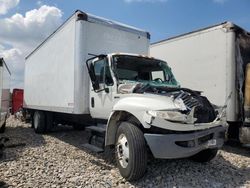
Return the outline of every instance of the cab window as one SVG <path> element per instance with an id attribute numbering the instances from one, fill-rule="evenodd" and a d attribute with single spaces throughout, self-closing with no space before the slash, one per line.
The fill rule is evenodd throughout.
<path id="1" fill-rule="evenodd" d="M 110 72 L 110 68 L 108 64 L 108 62 L 106 58 L 98 60 L 94 64 L 94 68 L 96 77 L 99 83 L 102 84 L 104 83 L 109 86 L 112 85 L 113 85 L 113 80 Z"/>

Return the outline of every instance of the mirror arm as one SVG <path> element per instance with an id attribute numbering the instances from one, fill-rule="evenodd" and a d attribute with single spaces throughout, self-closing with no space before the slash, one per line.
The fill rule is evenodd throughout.
<path id="1" fill-rule="evenodd" d="M 100 93 L 98 92 L 105 91 L 107 93 L 109 93 L 109 88 L 105 88 L 98 90 L 94 90 L 95 93 Z"/>
<path id="2" fill-rule="evenodd" d="M 102 54 L 98 55 L 96 55 L 86 60 L 87 68 L 88 66 L 88 61 L 92 60 L 98 57 L 103 58 L 107 56 L 108 55 Z M 95 54 L 90 54 L 90 53 L 87 55 L 93 55 Z"/>

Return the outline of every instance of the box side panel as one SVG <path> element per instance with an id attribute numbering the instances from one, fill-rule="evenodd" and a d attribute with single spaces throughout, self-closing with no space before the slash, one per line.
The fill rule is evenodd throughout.
<path id="1" fill-rule="evenodd" d="M 1 110 L 2 108 L 4 112 L 8 112 L 10 106 L 9 101 L 10 103 L 10 80 L 11 76 L 7 69 L 7 68 L 4 63 L 3 66 L 3 84 L 2 93 L 2 97 Z"/>
<path id="2" fill-rule="evenodd" d="M 1 102 L 1 110 L 0 108 L 1 114 L 1 120 L 2 122 L 5 118 L 7 113 L 8 113 L 10 105 L 10 74 L 7 69 L 7 68 L 4 63 L 2 68 L 0 68 L 0 81 L 2 78 L 2 80 L 0 84 L 1 85 L 0 88 L 1 96 L 0 94 Z"/>
<path id="3" fill-rule="evenodd" d="M 236 74 L 236 56 L 235 52 L 236 48 L 235 41 L 236 41 L 236 37 L 234 32 L 228 32 L 226 35 L 227 39 L 226 50 L 227 50 L 226 69 L 226 92 L 227 96 L 230 96 L 230 98 L 228 98 L 226 114 L 227 120 L 233 122 L 238 120 L 239 108 L 237 100 L 238 98 L 237 90 L 236 83 L 237 85 Z"/>
<path id="4" fill-rule="evenodd" d="M 76 22 L 75 49 L 75 74 L 74 81 L 75 79 L 74 105 L 74 113 L 79 114 L 89 114 L 89 77 L 87 69 L 85 63 L 88 51 L 87 53 L 87 48 L 86 50 L 88 34 L 87 36 L 87 29 L 83 23 L 87 21 L 79 20 Z"/>
<path id="5" fill-rule="evenodd" d="M 0 128 L 4 122 L 4 113 L 2 107 L 2 98 L 3 84 L 3 68 L 0 64 Z"/>
<path id="6" fill-rule="evenodd" d="M 88 58 L 94 57 L 88 54 L 96 54 L 94 55 L 113 53 L 119 52 L 132 53 L 136 53 L 146 55 L 148 55 L 149 49 L 149 39 L 145 35 L 143 36 L 130 32 L 122 30 L 106 25 L 95 23 L 87 22 L 82 20 L 76 22 L 76 32 L 78 29 L 78 34 L 76 34 L 76 53 L 75 60 L 76 58 L 75 71 L 75 104 L 74 113 L 89 113 L 89 88 L 90 82 L 87 69 L 85 63 Z"/>
<path id="7" fill-rule="evenodd" d="M 108 27 L 104 25 L 87 22 L 86 23 L 88 37 L 87 40 L 87 49 L 88 53 L 97 54 L 104 54 L 118 52 L 131 53 L 135 53 L 144 55 L 148 55 L 149 51 L 149 38 L 148 40 L 146 36 L 141 36 L 137 34 L 117 29 L 112 27 Z"/>
<path id="8" fill-rule="evenodd" d="M 48 40 L 37 50 L 26 60 L 25 69 L 24 99 L 24 106 L 28 108 L 45 110 L 69 113 L 73 113 L 74 101 L 74 62 L 75 24 L 75 20 L 73 16 L 61 29 L 52 37 Z"/>
<path id="9" fill-rule="evenodd" d="M 0 112 L 1 112 L 2 106 L 1 107 L 2 104 L 2 95 L 3 81 L 3 68 L 0 64 L 0 108 L 1 106 Z"/>
<path id="10" fill-rule="evenodd" d="M 182 87 L 187 87 L 196 90 L 204 91 L 203 95 L 207 96 L 210 101 L 214 104 L 221 106 L 225 104 L 228 93 L 227 92 L 227 60 L 228 62 L 227 53 L 227 40 L 228 40 L 226 32 L 224 29 L 217 29 L 206 32 L 200 32 L 196 33 L 191 36 L 185 37 L 179 40 L 177 39 L 164 42 L 151 46 L 150 52 L 152 57 L 153 56 L 167 61 L 170 66 L 176 78 L 180 83 Z"/>

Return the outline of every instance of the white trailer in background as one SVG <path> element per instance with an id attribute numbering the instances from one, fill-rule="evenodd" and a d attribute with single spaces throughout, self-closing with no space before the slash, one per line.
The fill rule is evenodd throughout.
<path id="1" fill-rule="evenodd" d="M 207 99 L 198 92 L 188 89 L 180 88 L 166 63 L 160 60 L 148 57 L 149 47 L 149 33 L 132 27 L 77 11 L 75 14 L 26 58 L 25 69 L 24 98 L 24 108 L 31 114 L 33 126 L 37 133 L 43 133 L 50 130 L 53 125 L 58 123 L 72 125 L 78 128 L 81 126 L 86 128 L 90 133 L 89 142 L 83 146 L 97 152 L 104 151 L 105 147 L 115 147 L 115 153 L 118 167 L 122 176 L 129 180 L 136 180 L 144 175 L 147 164 L 148 147 L 156 158 L 177 158 L 192 157 L 195 161 L 205 162 L 209 161 L 216 156 L 217 150 L 223 145 L 226 127 L 222 119 L 216 117 L 214 109 Z"/>
<path id="2" fill-rule="evenodd" d="M 10 104 L 10 78 L 11 74 L 3 58 L 0 58 L 0 133 L 4 132 L 6 123 L 6 120 L 9 112 Z"/>
<path id="3" fill-rule="evenodd" d="M 215 105 L 220 106 L 227 105 L 226 112 L 227 116 L 226 117 L 229 124 L 229 138 L 235 138 L 240 135 L 241 142 L 246 143 L 250 143 L 249 110 L 249 106 L 250 102 L 249 97 L 249 93 L 245 88 L 246 80 L 250 79 L 246 77 L 247 68 L 247 64 L 250 63 L 250 34 L 238 26 L 230 22 L 226 22 L 221 24 L 202 29 L 164 40 L 151 44 L 150 51 L 150 55 L 165 60 L 171 66 L 178 81 L 180 81 L 182 86 L 201 91 Z"/>

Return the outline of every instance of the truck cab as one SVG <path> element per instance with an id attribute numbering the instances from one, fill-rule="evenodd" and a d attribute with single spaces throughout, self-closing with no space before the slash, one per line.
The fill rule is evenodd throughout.
<path id="1" fill-rule="evenodd" d="M 95 119 L 108 119 L 107 124 L 105 142 L 105 146 L 115 146 L 119 169 L 122 175 L 128 179 L 134 179 L 141 175 L 139 172 L 145 172 L 145 164 L 140 161 L 146 161 L 147 156 L 146 148 L 148 146 L 154 157 L 167 159 L 176 158 L 192 157 L 198 161 L 206 162 L 215 157 L 218 149 L 223 145 L 226 127 L 226 123 L 223 119 L 223 110 L 218 114 L 210 103 L 207 98 L 201 95 L 201 92 L 181 87 L 166 62 L 150 57 L 135 54 L 115 53 L 116 54 L 101 55 L 91 58 L 86 62 L 91 81 L 90 94 L 90 115 Z M 137 170 L 133 168 L 134 163 L 141 163 Z M 137 159 L 138 152 L 140 157 Z"/>

